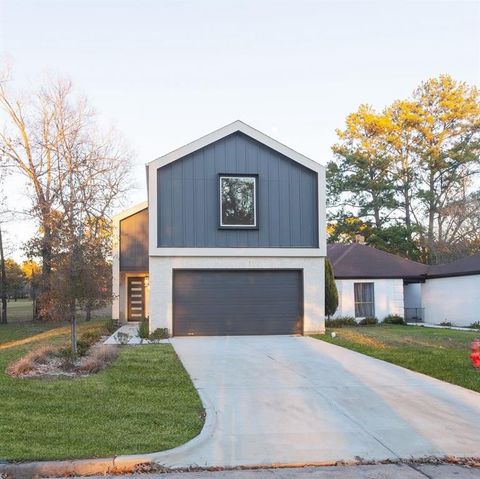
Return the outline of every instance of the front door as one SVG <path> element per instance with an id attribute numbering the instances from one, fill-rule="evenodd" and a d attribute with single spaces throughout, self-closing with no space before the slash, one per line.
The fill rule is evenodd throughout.
<path id="1" fill-rule="evenodd" d="M 145 316 L 145 277 L 128 277 L 128 321 L 137 321 L 142 320 Z"/>

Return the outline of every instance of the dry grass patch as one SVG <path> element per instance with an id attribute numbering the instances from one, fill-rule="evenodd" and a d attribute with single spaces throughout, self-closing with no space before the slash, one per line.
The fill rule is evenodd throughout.
<path id="1" fill-rule="evenodd" d="M 99 372 L 105 368 L 110 363 L 116 359 L 118 355 L 118 348 L 115 346 L 100 345 L 102 346 L 97 346 L 91 349 L 90 353 L 86 357 L 81 358 L 76 369 L 80 374 L 94 374 Z"/>
<path id="2" fill-rule="evenodd" d="M 11 363 L 7 368 L 6 373 L 12 376 L 23 376 L 31 374 L 34 370 L 38 369 L 39 366 L 47 364 L 58 352 L 58 347 L 50 345 L 43 345 L 36 349 L 30 351 L 25 355 L 19 359 Z"/>
<path id="3" fill-rule="evenodd" d="M 16 360 L 9 365 L 6 370 L 7 374 L 14 377 L 56 378 L 65 377 L 82 377 L 98 373 L 117 358 L 118 354 L 117 346 L 95 345 L 88 350 L 84 356 L 72 356 L 67 349 L 63 349 L 50 345 L 43 345 L 36 349 L 30 351 L 21 358 Z"/>
<path id="4" fill-rule="evenodd" d="M 373 347 L 381 349 L 385 348 L 386 345 L 380 341 L 366 334 L 362 334 L 362 332 L 355 329 L 354 330 L 350 329 L 342 329 L 335 331 L 337 335 L 348 341 L 353 341 L 359 344 L 366 346 Z"/>

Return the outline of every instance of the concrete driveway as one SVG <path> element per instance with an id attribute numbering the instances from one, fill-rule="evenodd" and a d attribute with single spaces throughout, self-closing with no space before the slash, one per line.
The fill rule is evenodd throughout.
<path id="1" fill-rule="evenodd" d="M 172 343 L 194 383 L 215 413 L 213 425 L 198 444 L 169 466 L 199 465 L 206 466 L 266 465 L 275 464 L 316 464 L 338 460 L 406 458 L 436 455 L 480 456 L 480 394 L 427 377 L 387 363 L 309 337 L 271 336 L 175 338 Z"/>

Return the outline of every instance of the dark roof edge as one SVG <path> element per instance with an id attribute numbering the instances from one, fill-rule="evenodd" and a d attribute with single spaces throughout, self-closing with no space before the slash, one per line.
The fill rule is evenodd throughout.
<path id="1" fill-rule="evenodd" d="M 405 275 L 385 275 L 377 276 L 371 275 L 367 276 L 351 275 L 334 275 L 334 278 L 340 280 L 366 280 L 391 279 L 414 280 L 419 282 L 423 282 L 429 279 L 435 279 L 453 277 L 469 276 L 480 275 L 480 270 L 474 270 L 476 271 L 467 272 L 445 273 L 439 274 L 411 276 Z"/>
<path id="2" fill-rule="evenodd" d="M 363 280 L 370 279 L 374 280 L 381 279 L 391 279 L 412 280 L 416 280 L 422 282 L 427 279 L 424 275 L 420 276 L 396 275 L 389 275 L 391 276 L 386 275 L 376 276 L 372 275 L 368 276 L 348 275 L 350 276 L 342 275 L 334 275 L 335 279 L 344 280 L 352 280 L 359 279 Z"/>
<path id="3" fill-rule="evenodd" d="M 480 270 L 473 270 L 475 271 L 461 272 L 444 273 L 432 274 L 427 274 L 426 279 L 446 278 L 450 277 L 469 276 L 476 275 L 480 275 Z"/>

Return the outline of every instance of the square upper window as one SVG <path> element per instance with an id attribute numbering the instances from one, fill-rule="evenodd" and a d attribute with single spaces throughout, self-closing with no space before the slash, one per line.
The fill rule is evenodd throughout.
<path id="1" fill-rule="evenodd" d="M 257 175 L 228 175 L 226 174 L 219 177 L 220 212 L 220 228 L 257 228 Z"/>

